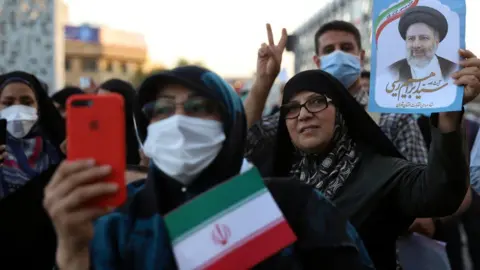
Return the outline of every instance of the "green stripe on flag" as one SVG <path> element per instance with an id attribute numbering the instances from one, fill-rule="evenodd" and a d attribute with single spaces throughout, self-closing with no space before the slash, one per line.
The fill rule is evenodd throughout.
<path id="1" fill-rule="evenodd" d="M 376 31 L 378 27 L 380 22 L 393 11 L 400 8 L 405 5 L 409 3 L 412 0 L 406 0 L 404 1 L 403 1 L 382 12 L 381 13 L 377 19 L 374 26 L 375 31 Z"/>
<path id="2" fill-rule="evenodd" d="M 173 241 L 195 227 L 203 223 L 219 213 L 231 207 L 261 190 L 266 188 L 257 169 L 253 168 L 248 171 L 232 179 L 217 186 L 185 204 L 167 215 L 164 219 L 169 232 L 170 237 Z"/>

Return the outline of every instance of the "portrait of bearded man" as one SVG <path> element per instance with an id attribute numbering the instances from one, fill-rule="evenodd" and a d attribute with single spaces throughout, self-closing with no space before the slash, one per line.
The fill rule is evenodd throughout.
<path id="1" fill-rule="evenodd" d="M 457 65 L 453 62 L 437 55 L 437 51 L 440 43 L 444 40 L 448 32 L 448 23 L 446 17 L 440 12 L 433 8 L 425 6 L 417 6 L 408 9 L 401 17 L 399 21 L 398 28 L 400 34 L 403 40 L 405 40 L 406 58 L 399 60 L 388 67 L 394 77 L 401 81 L 406 81 L 410 79 L 422 79 L 430 76 L 435 80 L 448 80 L 450 76 L 455 70 Z M 432 72 L 436 75 L 431 76 Z"/>

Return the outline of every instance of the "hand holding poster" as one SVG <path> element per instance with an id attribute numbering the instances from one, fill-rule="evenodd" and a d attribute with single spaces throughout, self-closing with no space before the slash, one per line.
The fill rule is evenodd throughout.
<path id="1" fill-rule="evenodd" d="M 372 69 L 371 92 L 369 106 L 369 111 L 382 112 L 409 113 L 428 113 L 446 111 L 458 111 L 462 109 L 463 86 L 456 86 L 451 75 L 459 69 L 459 48 L 465 48 L 465 0 L 375 0 L 373 9 L 374 27 L 374 34 L 372 38 Z"/>

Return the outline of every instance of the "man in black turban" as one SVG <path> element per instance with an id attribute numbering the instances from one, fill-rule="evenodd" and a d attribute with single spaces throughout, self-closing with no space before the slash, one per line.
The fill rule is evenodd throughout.
<path id="1" fill-rule="evenodd" d="M 436 55 L 439 43 L 446 37 L 448 30 L 448 23 L 444 15 L 436 9 L 425 6 L 417 6 L 408 9 L 400 18 L 398 29 L 401 36 L 406 42 L 406 58 L 396 62 L 389 67 L 391 72 L 401 81 L 405 81 L 409 79 L 420 79 L 428 76 L 434 71 L 436 80 L 448 80 L 451 74 L 455 70 L 456 64 L 446 59 Z"/>

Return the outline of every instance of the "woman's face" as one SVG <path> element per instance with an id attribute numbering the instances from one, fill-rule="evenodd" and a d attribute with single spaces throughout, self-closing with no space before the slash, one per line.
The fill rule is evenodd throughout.
<path id="1" fill-rule="evenodd" d="M 220 107 L 219 107 L 217 102 L 201 96 L 190 90 L 180 85 L 169 85 L 158 90 L 157 98 L 156 100 L 145 105 L 143 109 L 144 112 L 150 120 L 150 123 L 156 122 L 167 118 L 174 115 L 182 115 L 204 119 L 221 121 Z"/>
<path id="2" fill-rule="evenodd" d="M 333 137 L 336 117 L 336 109 L 327 97 L 310 91 L 304 91 L 296 94 L 286 105 L 282 106 L 286 111 L 290 110 L 291 114 L 286 116 L 286 125 L 293 144 L 301 150 L 310 153 L 318 153 L 323 151 L 329 144 Z M 297 107 L 303 104 L 307 105 L 300 108 Z M 294 117 L 297 113 L 298 111 L 298 117 Z M 307 108 L 312 112 L 308 112 Z"/>
<path id="3" fill-rule="evenodd" d="M 35 93 L 30 87 L 23 83 L 18 82 L 14 82 L 6 85 L 1 92 L 0 97 L 0 109 L 3 109 L 9 106 L 14 105 L 23 105 L 32 107 L 38 110 L 38 104 L 36 98 Z"/>

